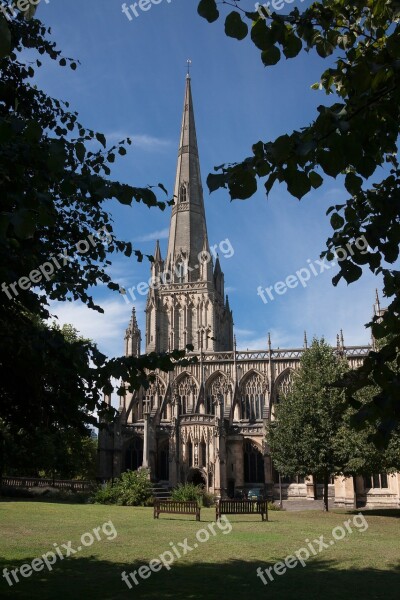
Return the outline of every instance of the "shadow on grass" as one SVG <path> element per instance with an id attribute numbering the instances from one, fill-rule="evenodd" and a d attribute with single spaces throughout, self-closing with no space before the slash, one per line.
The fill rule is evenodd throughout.
<path id="1" fill-rule="evenodd" d="M 367 516 L 374 516 L 391 517 L 400 518 L 400 509 L 388 509 L 384 508 L 380 509 L 369 509 L 361 507 L 356 510 L 352 511 L 347 511 L 351 514 L 356 514 L 360 512 L 364 513 Z"/>
<path id="2" fill-rule="evenodd" d="M 20 582 L 10 587 L 4 578 L 0 583 L 0 598 L 51 600 L 61 598 L 65 600 L 88 599 L 115 600 L 129 598 L 137 598 L 145 600 L 225 600 L 230 597 L 239 600 L 313 600 L 322 596 L 326 600 L 342 600 L 349 597 L 383 600 L 398 600 L 400 585 L 400 566 L 393 566 L 391 570 L 384 571 L 372 568 L 339 570 L 334 561 L 312 559 L 304 568 L 300 565 L 280 576 L 272 572 L 274 580 L 266 585 L 255 575 L 258 567 L 265 569 L 273 564 L 234 559 L 221 563 L 185 563 L 185 559 L 178 560 L 168 572 L 164 567 L 160 572 L 150 572 L 150 577 L 145 580 L 137 576 L 138 586 L 132 580 L 132 590 L 122 581 L 121 574 L 125 570 L 128 574 L 148 563 L 138 561 L 123 563 L 108 562 L 91 557 L 74 557 L 55 564 L 52 571 L 35 572 L 25 579 L 19 575 Z M 25 560 L 11 566 L 0 559 L 0 570 L 19 567 L 29 560 Z"/>

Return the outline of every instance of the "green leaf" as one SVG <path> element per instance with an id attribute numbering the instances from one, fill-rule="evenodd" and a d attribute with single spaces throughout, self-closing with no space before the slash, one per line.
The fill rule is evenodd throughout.
<path id="1" fill-rule="evenodd" d="M 326 39 L 325 39 L 321 36 L 319 36 L 317 40 L 316 45 L 317 52 L 320 57 L 325 58 L 333 53 L 334 50 L 334 46 Z"/>
<path id="2" fill-rule="evenodd" d="M 234 173 L 229 180 L 228 186 L 230 193 L 232 199 L 240 199 L 242 200 L 247 199 L 253 195 L 257 190 L 257 182 L 254 174 L 248 171 L 241 171 L 238 173 Z"/>
<path id="3" fill-rule="evenodd" d="M 159 183 L 158 186 L 162 191 L 164 191 L 165 194 L 168 195 L 168 191 L 167 190 L 164 186 L 163 184 Z"/>
<path id="4" fill-rule="evenodd" d="M 225 25 L 225 32 L 227 36 L 234 38 L 238 40 L 242 40 L 246 37 L 248 32 L 248 28 L 247 24 L 243 22 L 239 13 L 233 10 L 226 18 Z"/>
<path id="5" fill-rule="evenodd" d="M 200 0 L 197 11 L 200 16 L 204 18 L 210 23 L 216 21 L 219 17 L 219 12 L 217 8 L 216 1 L 214 0 Z"/>
<path id="6" fill-rule="evenodd" d="M 352 283 L 356 281 L 361 277 L 362 273 L 362 268 L 355 264 L 350 262 L 346 262 L 346 264 L 342 264 L 342 270 L 341 268 L 342 275 L 348 284 Z"/>
<path id="7" fill-rule="evenodd" d="M 339 148 L 335 149 L 331 148 L 330 151 L 319 151 L 317 157 L 321 166 L 326 174 L 332 176 L 330 177 L 335 177 L 345 168 L 346 164 L 345 159 L 343 154 Z"/>
<path id="8" fill-rule="evenodd" d="M 267 196 L 268 196 L 274 184 L 278 177 L 276 172 L 272 172 L 264 185 L 266 190 Z"/>
<path id="9" fill-rule="evenodd" d="M 293 58 L 297 56 L 302 49 L 302 42 L 300 38 L 295 35 L 296 34 L 291 33 L 286 40 L 283 48 L 283 52 L 286 58 Z"/>
<path id="10" fill-rule="evenodd" d="M 289 136 L 286 134 L 277 138 L 271 146 L 270 151 L 272 155 L 276 162 L 280 163 L 281 162 L 286 162 L 292 150 L 292 141 Z"/>
<path id="11" fill-rule="evenodd" d="M 11 51 L 11 33 L 6 21 L 6 19 L 2 16 L 0 16 L 0 58 L 3 58 L 9 55 Z"/>
<path id="12" fill-rule="evenodd" d="M 106 139 L 104 135 L 105 134 L 97 133 L 96 136 L 96 138 L 101 145 L 105 148 L 106 146 Z"/>
<path id="13" fill-rule="evenodd" d="M 353 173 L 351 172 L 346 175 L 345 182 L 345 186 L 348 192 L 353 196 L 360 192 L 363 181 L 364 180 L 360 177 L 357 176 Z"/>
<path id="14" fill-rule="evenodd" d="M 209 189 L 210 193 L 211 193 L 222 187 L 226 187 L 227 179 L 227 175 L 223 174 L 209 174 L 207 178 L 207 185 Z"/>
<path id="15" fill-rule="evenodd" d="M 319 188 L 322 184 L 323 183 L 323 179 L 319 174 L 314 171 L 309 172 L 309 176 L 310 182 L 313 188 L 315 189 Z"/>
<path id="16" fill-rule="evenodd" d="M 300 199 L 311 190 L 311 184 L 309 179 L 305 172 L 297 172 L 294 177 L 287 181 L 287 185 L 289 193 L 299 199 Z"/>
<path id="17" fill-rule="evenodd" d="M 256 21 L 251 30 L 251 38 L 256 47 L 263 51 L 269 49 L 275 43 L 276 39 L 272 37 L 271 30 L 267 25 L 265 21 L 261 19 Z"/>
<path id="18" fill-rule="evenodd" d="M 281 53 L 278 47 L 274 46 L 273 46 L 268 49 L 269 50 L 264 50 L 261 54 L 261 58 L 263 63 L 265 66 L 269 66 L 274 65 L 278 63 L 281 57 Z"/>
<path id="19" fill-rule="evenodd" d="M 342 216 L 341 216 L 337 213 L 333 213 L 330 220 L 331 225 L 334 230 L 337 230 L 342 228 L 344 224 L 344 220 Z"/>
<path id="20" fill-rule="evenodd" d="M 84 162 L 85 157 L 86 153 L 86 149 L 83 143 L 77 143 L 76 146 L 76 154 L 78 159 L 81 163 Z"/>

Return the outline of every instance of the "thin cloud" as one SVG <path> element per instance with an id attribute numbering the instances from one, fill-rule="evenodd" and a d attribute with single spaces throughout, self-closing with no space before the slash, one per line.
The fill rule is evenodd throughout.
<path id="1" fill-rule="evenodd" d="M 151 232 L 142 236 L 138 237 L 133 240 L 136 242 L 147 242 L 159 240 L 164 239 L 168 239 L 169 232 L 169 228 L 164 228 L 164 229 L 156 231 Z"/>
<path id="2" fill-rule="evenodd" d="M 172 146 L 172 141 L 166 139 L 160 138 L 146 134 L 131 134 L 127 132 L 117 131 L 105 135 L 108 142 L 115 143 L 127 138 L 131 138 L 133 148 L 137 148 L 149 151 L 160 151 L 168 149 Z"/>
<path id="3" fill-rule="evenodd" d="M 133 304 L 127 304 L 122 297 L 114 300 L 98 300 L 99 305 L 104 309 L 104 313 L 99 313 L 86 307 L 87 306 L 79 302 L 52 302 L 50 306 L 52 315 L 59 317 L 55 320 L 61 325 L 66 324 L 72 324 L 79 332 L 83 336 L 92 340 L 97 343 L 101 351 L 110 357 L 123 355 L 123 346 L 125 330 L 128 326 L 131 315 Z M 144 310 L 146 304 L 137 301 L 135 304 L 139 316 Z"/>

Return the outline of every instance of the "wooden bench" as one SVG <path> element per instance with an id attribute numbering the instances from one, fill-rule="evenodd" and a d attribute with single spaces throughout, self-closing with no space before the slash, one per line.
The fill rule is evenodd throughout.
<path id="1" fill-rule="evenodd" d="M 268 521 L 268 505 L 267 500 L 221 500 L 217 502 L 216 511 L 216 520 L 220 519 L 222 515 L 243 514 L 261 514 L 262 521 Z"/>
<path id="2" fill-rule="evenodd" d="M 158 519 L 160 513 L 195 515 L 197 521 L 200 521 L 200 508 L 197 501 L 185 501 L 163 500 L 154 500 L 154 518 Z"/>

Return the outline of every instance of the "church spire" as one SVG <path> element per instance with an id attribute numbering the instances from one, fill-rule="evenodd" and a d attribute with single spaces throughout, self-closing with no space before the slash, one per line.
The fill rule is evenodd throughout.
<path id="1" fill-rule="evenodd" d="M 229 304 L 224 297 L 224 278 L 220 263 L 217 258 L 214 272 L 207 231 L 192 96 L 190 74 L 186 76 L 185 94 L 174 193 L 174 204 L 172 208 L 167 255 L 164 263 L 157 243 L 152 270 L 152 280 L 158 284 L 150 287 L 146 307 L 146 352 L 182 349 L 189 344 L 193 346 L 195 352 L 204 351 L 231 351 L 233 347 L 233 319 Z"/>
<path id="2" fill-rule="evenodd" d="M 156 246 L 154 256 L 154 262 L 161 262 L 162 260 L 160 247 L 159 242 L 159 240 L 156 241 Z"/>
<path id="3" fill-rule="evenodd" d="M 191 274 L 191 280 L 196 280 L 200 278 L 200 273 L 198 268 L 199 260 L 199 255 L 204 249 L 209 251 L 203 196 L 193 104 L 191 88 L 191 79 L 188 73 L 186 80 L 184 104 L 174 193 L 175 201 L 172 212 L 169 235 L 168 249 L 166 263 L 171 272 L 177 263 L 184 263 L 194 271 L 189 270 Z"/>
<path id="4" fill-rule="evenodd" d="M 141 352 L 141 333 L 138 324 L 136 314 L 136 310 L 133 306 L 130 322 L 125 335 L 125 356 L 139 356 Z"/>

